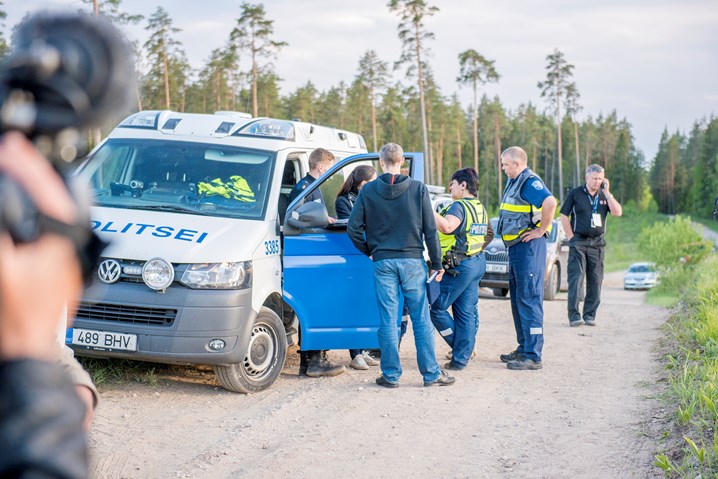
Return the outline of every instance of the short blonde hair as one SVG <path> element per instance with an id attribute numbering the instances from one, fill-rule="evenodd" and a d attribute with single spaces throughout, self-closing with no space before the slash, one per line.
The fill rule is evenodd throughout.
<path id="1" fill-rule="evenodd" d="M 404 152 L 401 146 L 397 144 L 393 143 L 388 143 L 381 147 L 379 154 L 380 159 L 386 163 L 394 165 L 398 164 L 402 164 L 404 161 Z"/>

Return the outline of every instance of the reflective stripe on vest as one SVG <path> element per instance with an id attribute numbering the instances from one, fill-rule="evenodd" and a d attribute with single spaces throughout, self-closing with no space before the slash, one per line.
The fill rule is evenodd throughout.
<path id="1" fill-rule="evenodd" d="M 507 183 L 500 207 L 500 213 L 497 234 L 499 234 L 507 247 L 522 241 L 520 237 L 523 233 L 540 227 L 540 221 L 542 209 L 535 207 L 520 196 L 521 189 L 527 180 L 531 178 L 541 178 L 526 167 L 514 181 Z M 552 229 L 550 224 L 547 233 Z"/>
<path id="2" fill-rule="evenodd" d="M 457 200 L 464 208 L 465 213 L 464 222 L 464 228 L 460 231 L 456 231 L 452 234 L 446 234 L 439 232 L 440 241 L 443 258 L 446 252 L 453 249 L 458 253 L 470 256 L 480 253 L 488 230 L 488 220 L 486 212 L 481 202 L 476 197 Z M 456 250 L 457 239 L 462 239 L 463 247 L 464 251 Z M 441 211 L 440 215 L 445 216 L 453 203 Z"/>

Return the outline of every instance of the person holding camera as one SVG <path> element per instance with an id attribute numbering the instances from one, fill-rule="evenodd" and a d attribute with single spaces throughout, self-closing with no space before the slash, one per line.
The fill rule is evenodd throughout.
<path id="1" fill-rule="evenodd" d="M 604 168 L 595 163 L 586 168 L 584 185 L 570 190 L 561 209 L 561 221 L 570 245 L 568 265 L 568 318 L 571 328 L 582 325 L 595 326 L 596 314 L 600 301 L 606 243 L 604 237 L 607 215 L 622 216 L 622 206 L 610 192 L 610 182 L 604 177 Z M 585 282 L 586 288 L 583 316 L 579 310 L 580 294 Z"/>
<path id="2" fill-rule="evenodd" d="M 0 477 L 57 477 L 72 478 L 87 477 L 87 447 L 83 426 L 86 416 L 86 407 L 78 396 L 72 380 L 60 363 L 56 337 L 58 321 L 70 301 L 70 310 L 82 291 L 83 282 L 75 244 L 69 237 L 54 233 L 45 233 L 33 242 L 15 244 L 6 231 L 0 229 L 0 392 Z M 54 221 L 59 225 L 74 225 L 78 222 L 77 208 L 59 176 L 50 165 L 21 134 L 11 132 L 4 135 L 0 141 L 0 174 L 9 178 L 26 192 L 47 222 Z"/>
<path id="3" fill-rule="evenodd" d="M 493 240 L 494 234 L 485 209 L 476 196 L 478 189 L 478 173 L 472 168 L 463 168 L 453 174 L 448 188 L 454 202 L 439 213 L 434 213 L 442 251 L 442 265 L 446 273 L 440 284 L 440 294 L 431 305 L 430 313 L 431 319 L 438 332 L 452 349 L 452 358 L 444 367 L 451 370 L 461 370 L 465 368 L 473 353 L 479 324 L 478 305 L 478 296 L 479 283 L 486 270 L 486 260 L 482 250 Z M 450 306 L 454 317 L 447 312 Z"/>

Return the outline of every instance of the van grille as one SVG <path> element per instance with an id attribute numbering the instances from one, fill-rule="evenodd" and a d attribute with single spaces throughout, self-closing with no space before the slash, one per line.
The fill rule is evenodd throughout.
<path id="1" fill-rule="evenodd" d="M 501 263 L 508 263 L 509 259 L 508 258 L 508 254 L 507 252 L 503 252 L 491 253 L 486 252 L 485 255 L 487 263 L 488 262 Z"/>
<path id="2" fill-rule="evenodd" d="M 171 309 L 153 308 L 101 303 L 88 303 L 82 302 L 77 310 L 77 318 L 102 321 L 161 326 L 168 326 L 172 325 L 177 315 L 177 309 Z"/>

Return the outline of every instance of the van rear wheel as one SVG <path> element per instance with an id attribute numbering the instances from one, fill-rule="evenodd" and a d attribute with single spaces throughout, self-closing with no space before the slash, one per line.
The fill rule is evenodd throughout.
<path id="1" fill-rule="evenodd" d="M 216 375 L 224 388 L 234 392 L 245 393 L 259 392 L 271 386 L 279 376 L 283 368 L 287 351 L 286 334 L 282 322 L 276 313 L 267 307 L 262 307 L 255 320 L 249 340 L 246 356 L 241 363 L 229 365 L 218 365 L 214 367 Z"/>
<path id="2" fill-rule="evenodd" d="M 505 297 L 507 296 L 509 292 L 509 288 L 492 288 L 492 291 L 494 296 Z"/>

